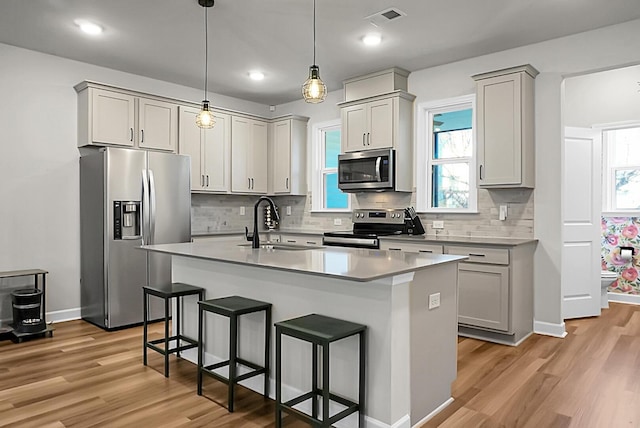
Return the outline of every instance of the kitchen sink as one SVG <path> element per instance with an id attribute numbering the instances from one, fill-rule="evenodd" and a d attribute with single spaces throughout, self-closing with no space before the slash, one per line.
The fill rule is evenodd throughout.
<path id="1" fill-rule="evenodd" d="M 308 250 L 312 249 L 323 248 L 318 246 L 297 245 L 293 244 L 271 243 L 260 244 L 260 249 L 271 250 L 280 250 L 295 251 Z M 238 246 L 247 247 L 251 247 L 253 243 L 245 243 L 241 244 L 238 244 Z"/>

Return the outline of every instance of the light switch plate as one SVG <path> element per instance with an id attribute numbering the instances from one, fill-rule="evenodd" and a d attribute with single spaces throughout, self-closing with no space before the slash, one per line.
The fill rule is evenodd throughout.
<path id="1" fill-rule="evenodd" d="M 440 306 L 440 293 L 436 293 L 429 295 L 429 304 L 428 308 L 430 309 L 434 309 Z"/>
<path id="2" fill-rule="evenodd" d="M 444 221 L 436 221 L 434 220 L 432 224 L 433 229 L 443 229 L 444 227 Z"/>
<path id="3" fill-rule="evenodd" d="M 241 205 L 239 215 L 244 216 L 245 214 L 245 208 L 246 207 L 242 206 Z"/>
<path id="4" fill-rule="evenodd" d="M 334 218 L 333 223 L 336 226 L 341 226 L 342 224 L 342 219 L 338 218 Z"/>
<path id="5" fill-rule="evenodd" d="M 290 216 L 292 212 L 291 206 L 286 206 L 286 215 Z"/>
<path id="6" fill-rule="evenodd" d="M 508 213 L 508 206 L 506 205 L 500 205 L 499 208 L 499 220 L 503 221 L 506 220 Z"/>

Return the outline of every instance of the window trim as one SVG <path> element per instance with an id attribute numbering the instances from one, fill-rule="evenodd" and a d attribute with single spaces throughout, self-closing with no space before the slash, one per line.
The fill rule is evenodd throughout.
<path id="1" fill-rule="evenodd" d="M 416 111 L 417 116 L 416 159 L 415 169 L 417 173 L 416 180 L 416 200 L 417 210 L 422 213 L 448 213 L 471 214 L 478 213 L 477 200 L 478 191 L 476 183 L 477 146 L 476 105 L 476 94 L 471 94 L 442 100 L 424 102 L 419 104 Z M 459 109 L 472 109 L 472 129 L 473 149 L 469 167 L 470 191 L 469 208 L 437 208 L 431 207 L 432 193 L 430 173 L 433 146 L 432 133 L 426 131 L 432 129 L 433 115 L 437 113 Z M 456 162 L 452 158 L 451 163 Z"/>
<path id="2" fill-rule="evenodd" d="M 338 213 L 351 212 L 351 196 L 347 195 L 348 204 L 347 208 L 332 209 L 324 207 L 324 186 L 323 177 L 327 170 L 324 167 L 325 163 L 324 154 L 325 156 L 323 135 L 326 130 L 342 127 L 340 118 L 328 121 L 313 124 L 312 129 L 312 175 L 311 179 L 312 183 L 312 203 L 311 212 Z M 337 167 L 335 171 L 337 174 Z"/>
<path id="3" fill-rule="evenodd" d="M 626 121 L 622 122 L 596 125 L 592 128 L 599 129 L 602 136 L 602 171 L 601 175 L 602 179 L 602 214 L 606 216 L 636 216 L 640 215 L 640 210 L 635 210 L 627 208 L 616 209 L 615 205 L 615 192 L 613 188 L 615 181 L 615 171 L 621 169 L 638 169 L 633 166 L 610 166 L 609 161 L 611 154 L 611 148 L 607 136 L 607 132 L 631 128 L 640 128 L 640 121 Z"/>

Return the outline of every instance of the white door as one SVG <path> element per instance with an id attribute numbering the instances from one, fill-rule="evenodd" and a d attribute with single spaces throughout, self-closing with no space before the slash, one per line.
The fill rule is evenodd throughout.
<path id="1" fill-rule="evenodd" d="M 566 127 L 565 131 L 563 184 L 562 189 L 562 236 L 563 244 L 561 258 L 562 313 L 564 319 L 596 316 L 600 316 L 600 261 L 601 245 L 600 234 L 601 202 L 601 154 L 602 146 L 600 133 L 591 129 L 572 128 Z"/>

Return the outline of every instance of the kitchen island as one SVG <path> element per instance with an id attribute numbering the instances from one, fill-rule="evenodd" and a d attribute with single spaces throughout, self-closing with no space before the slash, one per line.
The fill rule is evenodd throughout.
<path id="1" fill-rule="evenodd" d="M 205 287 L 207 299 L 237 295 L 272 303 L 273 322 L 313 313 L 344 319 L 368 325 L 367 400 L 366 418 L 368 427 L 410 427 L 438 412 L 451 402 L 451 384 L 456 376 L 457 318 L 457 263 L 465 257 L 446 255 L 430 255 L 335 247 L 307 248 L 279 245 L 256 249 L 223 241 L 142 246 L 144 250 L 172 255 L 172 281 Z M 283 400 L 308 391 L 311 384 L 311 346 L 293 339 L 283 339 Z M 357 398 L 357 338 L 352 337 L 331 345 L 331 387 L 336 393 L 353 399 Z M 262 363 L 263 314 L 248 314 L 240 320 L 239 352 L 242 358 Z M 209 316 L 207 320 L 205 335 L 206 364 L 226 359 L 228 348 L 228 325 L 225 319 Z M 183 333 L 197 338 L 197 299 L 184 298 Z M 260 376 L 243 382 L 247 387 L 262 392 L 261 381 Z M 357 426 L 357 415 L 352 415 L 340 426 Z M 188 351 L 182 356 L 195 362 L 197 355 Z M 430 296 L 439 302 L 429 309 Z M 276 378 L 272 368 L 271 379 Z"/>

